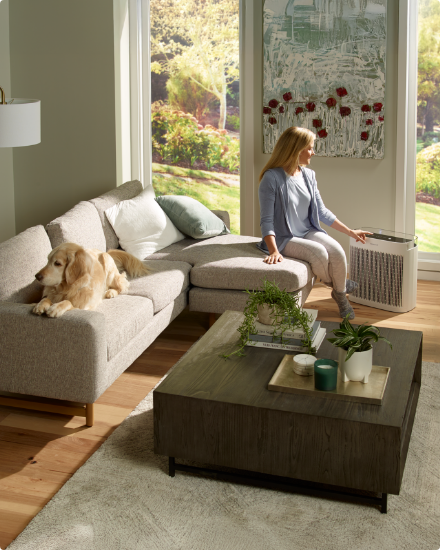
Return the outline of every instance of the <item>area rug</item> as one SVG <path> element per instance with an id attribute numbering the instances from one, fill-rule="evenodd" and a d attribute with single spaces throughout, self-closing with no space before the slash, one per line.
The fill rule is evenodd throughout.
<path id="1" fill-rule="evenodd" d="M 377 507 L 276 491 L 231 483 L 178 472 L 175 478 L 168 477 L 168 460 L 153 453 L 153 424 L 152 391 L 112 435 L 63 487 L 8 548 L 12 550 L 325 550 L 357 549 L 404 550 L 438 550 L 440 546 L 440 364 L 424 362 L 422 373 L 422 386 L 400 496 L 388 495 L 388 514 L 381 514 Z"/>

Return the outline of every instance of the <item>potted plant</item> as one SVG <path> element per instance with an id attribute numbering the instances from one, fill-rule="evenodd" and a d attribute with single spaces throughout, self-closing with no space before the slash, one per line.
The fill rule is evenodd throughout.
<path id="1" fill-rule="evenodd" d="M 339 348 L 339 366 L 343 381 L 361 381 L 368 384 L 368 378 L 372 368 L 372 352 L 373 344 L 380 340 L 384 341 L 389 344 L 392 350 L 392 344 L 385 338 L 381 336 L 379 328 L 374 326 L 363 324 L 357 327 L 353 327 L 349 321 L 348 315 L 340 324 L 339 328 L 332 331 L 336 338 L 328 338 L 328 341 Z"/>
<path id="2" fill-rule="evenodd" d="M 292 331 L 298 328 L 303 328 L 305 337 L 302 341 L 302 345 L 307 348 L 306 353 L 312 354 L 315 350 L 312 346 L 312 329 L 309 325 L 310 321 L 308 314 L 302 309 L 298 302 L 298 296 L 281 289 L 274 283 L 264 280 L 261 290 L 252 291 L 244 290 L 249 296 L 244 311 L 244 318 L 243 322 L 237 330 L 240 334 L 240 345 L 239 349 L 230 354 L 220 356 L 226 359 L 233 355 L 244 356 L 243 349 L 250 340 L 250 335 L 258 333 L 255 325 L 255 321 L 261 312 L 264 324 L 269 324 L 274 327 L 273 335 L 273 339 L 280 338 L 283 345 L 283 335 L 286 330 Z M 265 313 L 269 316 L 264 318 Z"/>

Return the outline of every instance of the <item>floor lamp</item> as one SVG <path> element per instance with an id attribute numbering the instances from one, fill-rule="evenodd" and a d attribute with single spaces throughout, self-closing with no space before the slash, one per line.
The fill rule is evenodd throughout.
<path id="1" fill-rule="evenodd" d="M 37 144 L 41 142 L 41 104 L 40 100 L 32 99 L 23 99 L 13 98 L 6 100 L 4 91 L 0 86 L 0 147 L 17 147 Z"/>

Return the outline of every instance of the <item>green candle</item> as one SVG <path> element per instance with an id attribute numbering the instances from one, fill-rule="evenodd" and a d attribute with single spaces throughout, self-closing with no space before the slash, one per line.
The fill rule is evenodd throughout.
<path id="1" fill-rule="evenodd" d="M 336 389 L 337 382 L 338 366 L 338 362 L 333 360 L 327 359 L 320 359 L 314 362 L 314 374 L 315 388 L 322 391 L 330 391 Z"/>

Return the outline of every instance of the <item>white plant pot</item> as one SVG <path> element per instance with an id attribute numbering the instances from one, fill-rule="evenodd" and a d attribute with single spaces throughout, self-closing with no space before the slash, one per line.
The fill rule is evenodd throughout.
<path id="1" fill-rule="evenodd" d="M 262 304 L 264 305 L 258 305 L 257 309 L 258 311 L 258 318 L 260 323 L 267 325 L 272 325 L 275 319 L 275 312 L 272 306 L 271 306 L 267 304 Z"/>
<path id="2" fill-rule="evenodd" d="M 348 352 L 339 347 L 339 367 L 343 382 L 352 381 L 360 381 L 364 383 L 368 383 L 368 378 L 372 368 L 372 359 L 373 351 L 372 349 L 362 352 L 356 352 L 350 357 L 348 361 L 344 361 Z"/>

